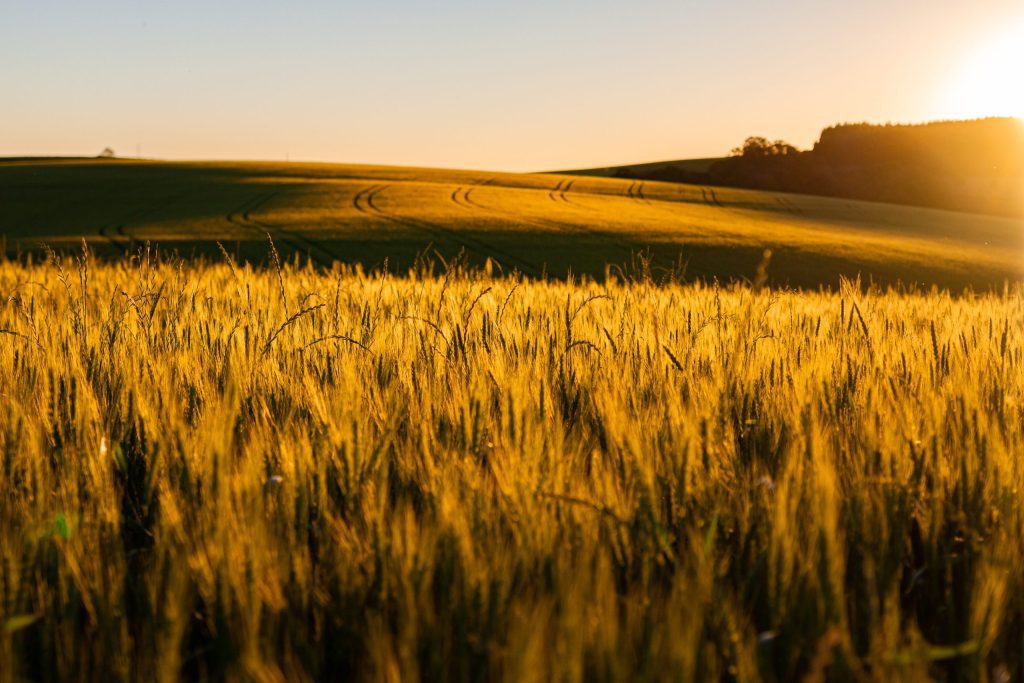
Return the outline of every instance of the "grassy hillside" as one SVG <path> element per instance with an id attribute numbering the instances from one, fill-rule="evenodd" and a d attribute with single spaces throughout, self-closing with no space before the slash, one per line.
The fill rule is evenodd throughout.
<path id="1" fill-rule="evenodd" d="M 637 177 L 642 178 L 651 174 L 679 172 L 694 174 L 706 173 L 715 162 L 720 161 L 723 157 L 688 159 L 651 162 L 627 165 L 563 171 L 562 174 L 604 177 Z"/>
<path id="2" fill-rule="evenodd" d="M 763 288 L 540 281 L 463 272 L 396 278 L 308 268 L 252 269 L 231 264 L 65 261 L 61 264 L 0 264 L 0 680 L 459 681 L 1009 681 L 1024 677 L 1024 501 L 1019 490 L 1024 473 L 1024 302 L 1020 288 L 973 297 L 869 291 L 779 292 Z"/>
<path id="3" fill-rule="evenodd" d="M 530 275 L 578 273 L 603 274 L 607 264 L 629 264 L 637 252 L 648 251 L 657 266 L 685 262 L 687 277 L 753 278 L 766 248 L 773 252 L 769 273 L 774 282 L 803 286 L 836 285 L 841 275 L 896 281 L 984 287 L 1021 277 L 1024 234 L 1021 221 L 892 205 L 784 194 L 604 178 L 317 164 L 222 163 L 172 163 L 114 160 L 23 161 L 0 162 L 0 229 L 8 254 L 31 249 L 43 241 L 56 247 L 73 246 L 84 237 L 97 253 L 115 255 L 147 241 L 184 253 L 217 253 L 217 242 L 240 258 L 266 259 L 268 232 L 286 258 L 297 251 L 326 266 L 335 260 L 405 268 L 429 246 L 448 259 L 464 248 L 472 263 L 491 259 L 506 270 L 515 269 Z"/>
<path id="4" fill-rule="evenodd" d="M 943 121 L 912 125 L 842 124 L 825 129 L 813 149 L 802 152 L 777 140 L 775 145 L 763 138 L 751 138 L 732 156 L 716 160 L 677 161 L 598 169 L 581 173 L 636 179 L 697 183 L 896 203 L 1011 217 L 1024 220 L 1024 121 L 1011 118 L 990 118 L 965 121 Z"/>

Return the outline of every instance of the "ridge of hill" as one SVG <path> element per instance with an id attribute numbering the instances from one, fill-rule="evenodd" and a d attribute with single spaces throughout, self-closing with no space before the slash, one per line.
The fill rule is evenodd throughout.
<path id="1" fill-rule="evenodd" d="M 613 167 L 576 172 L 622 178 L 697 183 L 877 201 L 1024 218 L 1024 122 L 1013 118 L 990 118 L 965 121 L 942 121 L 919 124 L 842 124 L 826 128 L 811 150 L 801 151 L 783 142 L 752 136 L 729 157 L 716 160 L 685 160 Z"/>
<path id="2" fill-rule="evenodd" d="M 1024 278 L 1024 223 L 1017 219 L 805 195 L 613 178 L 336 164 L 236 162 L 173 162 L 78 159 L 0 162 L 0 245 L 9 256 L 39 249 L 41 244 L 74 250 L 83 238 L 98 255 L 120 255 L 148 242 L 168 251 L 221 258 L 221 246 L 244 261 L 261 262 L 268 257 L 268 235 L 286 258 L 295 253 L 327 268 L 337 261 L 402 271 L 425 253 L 449 260 L 462 252 L 471 263 L 487 262 L 532 276 L 603 275 L 651 267 L 656 276 L 669 270 L 688 279 L 754 280 L 766 250 L 773 252 L 768 272 L 772 283 L 811 288 L 836 286 L 842 276 L 879 282 L 985 288 Z"/>

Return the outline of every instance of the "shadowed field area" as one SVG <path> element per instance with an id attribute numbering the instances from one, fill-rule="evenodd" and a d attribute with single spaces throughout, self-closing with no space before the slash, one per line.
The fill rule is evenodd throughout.
<path id="1" fill-rule="evenodd" d="M 114 160 L 8 160 L 0 163 L 0 230 L 8 255 L 35 249 L 42 241 L 56 248 L 76 247 L 83 236 L 97 254 L 112 256 L 128 252 L 146 241 L 183 254 L 218 254 L 217 241 L 240 260 L 265 261 L 268 232 L 286 259 L 297 252 L 326 267 L 337 261 L 405 270 L 421 252 L 437 252 L 448 260 L 464 250 L 470 263 L 482 264 L 488 257 L 506 271 L 563 277 L 568 271 L 602 277 L 608 265 L 629 266 L 643 252 L 655 267 L 684 267 L 688 278 L 753 279 L 765 249 L 772 249 L 771 282 L 803 287 L 836 286 L 841 275 L 880 282 L 985 288 L 1020 278 L 1024 272 L 1024 225 L 1020 220 L 884 204 L 779 193 L 604 178 L 320 164 L 176 163 Z"/>

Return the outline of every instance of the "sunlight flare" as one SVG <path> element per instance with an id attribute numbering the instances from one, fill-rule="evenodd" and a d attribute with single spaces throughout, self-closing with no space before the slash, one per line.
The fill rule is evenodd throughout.
<path id="1" fill-rule="evenodd" d="M 1024 119 L 1024 77 L 1020 68 L 1024 61 L 1024 18 L 999 29 L 964 58 L 941 97 L 938 113 L 945 118 L 979 118 L 991 116 L 1011 116 Z"/>

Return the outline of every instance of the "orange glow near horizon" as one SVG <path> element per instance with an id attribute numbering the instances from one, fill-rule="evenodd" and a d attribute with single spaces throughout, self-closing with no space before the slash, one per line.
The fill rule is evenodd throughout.
<path id="1" fill-rule="evenodd" d="M 936 110 L 941 118 L 958 119 L 969 119 L 993 116 L 1011 116 L 1024 120 L 1024 78 L 1021 70 L 1024 63 L 1024 17 L 1000 28 L 973 49 L 963 60 L 952 76 L 950 84 L 941 97 Z"/>
<path id="2" fill-rule="evenodd" d="M 1024 21 L 1020 0 L 987 0 L 984 6 L 955 0 L 916 3 L 864 0 L 854 9 L 843 3 L 682 3 L 677 0 L 635 0 L 631 3 L 524 0 L 518 3 L 476 3 L 469 0 L 346 2 L 307 0 L 301 3 L 133 3 L 126 0 L 10 2 L 0 22 L 0 156 L 90 156 L 109 146 L 120 155 L 167 159 L 294 160 L 534 171 L 721 156 L 755 134 L 809 149 L 825 127 L 846 122 L 921 123 L 933 120 L 1024 115 L 1024 88 L 1016 70 L 1024 61 Z"/>

